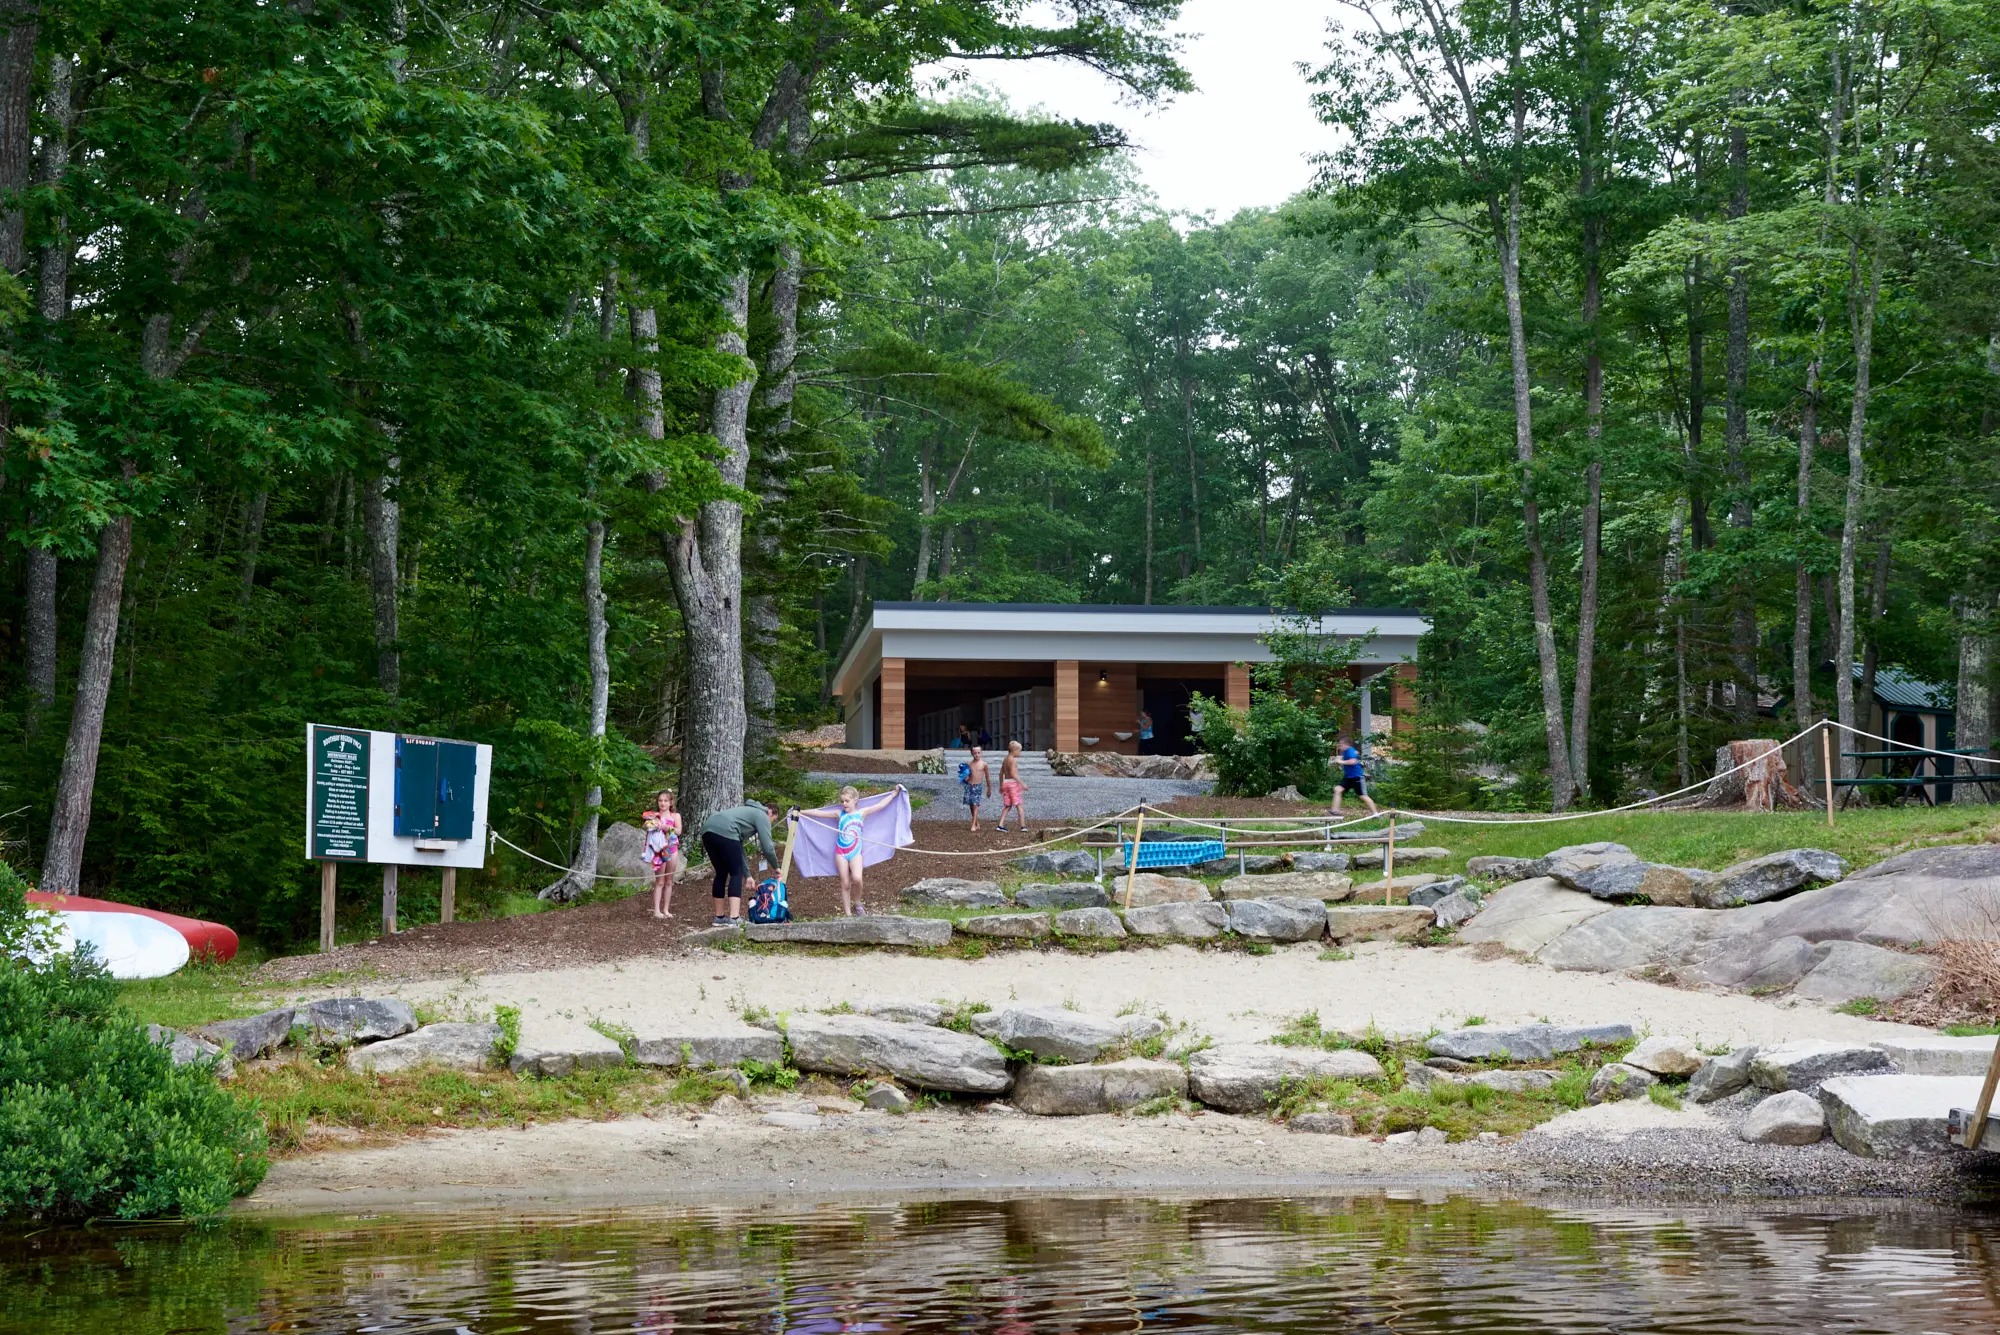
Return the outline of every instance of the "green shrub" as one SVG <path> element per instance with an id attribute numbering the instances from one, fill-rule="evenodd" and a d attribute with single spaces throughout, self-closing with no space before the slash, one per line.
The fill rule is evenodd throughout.
<path id="1" fill-rule="evenodd" d="M 1234 710 L 1213 699 L 1197 696 L 1191 707 L 1204 715 L 1199 741 L 1217 775 L 1217 791 L 1224 795 L 1259 796 L 1292 784 L 1307 798 L 1317 800 L 1330 796 L 1332 788 L 1328 759 L 1331 743 L 1326 720 L 1301 703 L 1277 691 L 1257 691 L 1248 710 Z"/>
<path id="2" fill-rule="evenodd" d="M 53 915 L 31 907 L 25 897 L 31 885 L 10 866 L 0 861 L 0 962 L 46 950 L 55 937 L 55 920 Z"/>
<path id="3" fill-rule="evenodd" d="M 32 968 L 0 963 L 0 1217 L 180 1217 L 214 1214 L 261 1181 L 266 1169 L 264 1132 L 256 1113 L 220 1088 L 206 1063 L 175 1067 L 165 1049 L 152 1043 L 130 1015 L 116 1005 L 116 987 L 108 973 L 85 953 Z"/>

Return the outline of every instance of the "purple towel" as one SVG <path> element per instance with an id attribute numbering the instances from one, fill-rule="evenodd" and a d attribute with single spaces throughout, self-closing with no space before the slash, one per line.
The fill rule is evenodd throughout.
<path id="1" fill-rule="evenodd" d="M 892 858 L 896 848 L 912 845 L 911 809 L 907 793 L 899 793 L 887 807 L 865 817 L 861 833 L 862 865 L 866 867 Z M 831 818 L 803 815 L 799 818 L 793 862 L 797 875 L 803 878 L 838 875 L 835 857 L 836 821 Z M 882 794 L 863 794 L 860 802 L 864 806 Z"/>

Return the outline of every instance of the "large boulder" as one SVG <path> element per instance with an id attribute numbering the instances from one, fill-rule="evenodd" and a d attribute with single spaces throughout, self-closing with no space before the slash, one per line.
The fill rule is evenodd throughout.
<path id="1" fill-rule="evenodd" d="M 1140 872 L 1128 878 L 1121 876 L 1115 880 L 1110 888 L 1111 899 L 1117 905 L 1134 909 L 1166 904 L 1180 904 L 1206 902 L 1212 899 L 1209 890 L 1201 881 L 1192 878 L 1147 872 Z M 1130 888 L 1129 904 L 1127 898 L 1128 883 Z"/>
<path id="2" fill-rule="evenodd" d="M 1815 963 L 1792 990 L 1792 997 L 1837 1006 L 1863 997 L 1884 1001 L 1893 1000 L 1918 992 L 1928 985 L 1936 970 L 1936 963 L 1929 958 L 1854 941 L 1823 942 L 1815 950 Z"/>
<path id="3" fill-rule="evenodd" d="M 227 1080 L 234 1075 L 234 1062 L 230 1055 L 218 1044 L 156 1024 L 148 1024 L 146 1028 L 148 1040 L 155 1045 L 165 1047 L 174 1066 L 182 1066 L 202 1062 L 213 1063 L 216 1077 Z"/>
<path id="4" fill-rule="evenodd" d="M 625 1063 L 625 1055 L 619 1043 L 582 1023 L 541 1019 L 529 1019 L 522 1022 L 519 1037 L 508 1064 L 513 1073 L 555 1078 L 567 1076 L 578 1071 L 618 1067 Z"/>
<path id="5" fill-rule="evenodd" d="M 458 1069 L 484 1069 L 498 1064 L 495 1048 L 502 1036 L 500 1025 L 493 1023 L 442 1023 L 423 1026 L 408 1035 L 350 1049 L 345 1060 L 350 1069 L 367 1072 L 390 1073 L 430 1066 Z"/>
<path id="6" fill-rule="evenodd" d="M 1398 866 L 1413 863 L 1448 860 L 1452 855 L 1450 850 L 1442 847 L 1424 846 L 1403 846 L 1399 844 L 1395 851 L 1395 860 Z M 1385 849 L 1374 849 L 1355 853 L 1352 865 L 1358 868 L 1379 868 L 1385 865 Z"/>
<path id="7" fill-rule="evenodd" d="M 1694 1075 L 1705 1063 L 1705 1059 L 1693 1042 L 1680 1035 L 1643 1037 L 1624 1059 L 1625 1063 L 1661 1075 L 1678 1077 Z"/>
<path id="8" fill-rule="evenodd" d="M 1605 865 L 1634 862 L 1639 860 L 1629 847 L 1614 842 L 1602 841 L 1562 847 L 1552 851 L 1536 861 L 1534 875 L 1538 877 L 1553 877 L 1561 881 Z"/>
<path id="9" fill-rule="evenodd" d="M 1209 1106 L 1232 1112 L 1261 1111 L 1277 1100 L 1286 1083 L 1318 1079 L 1351 1080 L 1381 1079 L 1384 1073 L 1378 1061 L 1369 1054 L 1355 1050 L 1330 1051 L 1260 1044 L 1224 1044 L 1195 1053 L 1189 1061 L 1189 1088 L 1194 1098 Z"/>
<path id="10" fill-rule="evenodd" d="M 1740 1139 L 1751 1143 L 1798 1146 L 1816 1143 L 1825 1135 L 1826 1115 L 1820 1101 L 1810 1094 L 1795 1090 L 1775 1094 L 1757 1104 L 1739 1126 L 1737 1133 Z"/>
<path id="11" fill-rule="evenodd" d="M 645 847 L 646 835 L 642 829 L 627 822 L 611 822 L 598 836 L 597 871 L 600 875 L 624 878 L 627 887 L 635 887 L 642 882 L 649 882 L 654 872 Z"/>
<path id="12" fill-rule="evenodd" d="M 1572 888 L 1602 899 L 1622 902 L 1637 898 L 1657 906 L 1689 907 L 1697 903 L 1697 894 L 1714 880 L 1713 874 L 1704 871 L 1642 861 L 1612 861 L 1563 875 L 1560 879 Z"/>
<path id="13" fill-rule="evenodd" d="M 1294 870 L 1300 872 L 1347 872 L 1351 866 L 1350 854 L 1343 852 L 1332 852 L 1313 851 L 1292 854 L 1292 865 Z"/>
<path id="14" fill-rule="evenodd" d="M 318 1041 L 344 1044 L 368 1042 L 397 1037 L 414 1031 L 418 1027 L 412 1006 L 400 999 L 369 999 L 354 997 L 314 1001 L 297 1010 L 292 1024 L 309 1029 Z"/>
<path id="15" fill-rule="evenodd" d="M 1260 942 L 1290 942 L 1316 940 L 1325 934 L 1327 924 L 1326 907 L 1320 900 L 1299 898 L 1231 900 L 1226 906 L 1229 930 L 1241 937 Z"/>
<path id="16" fill-rule="evenodd" d="M 1459 941 L 1465 944 L 1495 944 L 1524 955 L 1534 955 L 1564 933 L 1595 916 L 1612 911 L 1614 906 L 1569 889 L 1550 877 L 1539 877 L 1507 885 L 1487 898 L 1479 917 L 1460 930 Z"/>
<path id="17" fill-rule="evenodd" d="M 783 1062 L 783 1039 L 778 1033 L 745 1024 L 679 1023 L 647 1022 L 635 1027 L 631 1051 L 632 1060 L 639 1065 L 667 1068 L 726 1069 L 752 1061 L 776 1066 Z"/>
<path id="18" fill-rule="evenodd" d="M 1043 1116 L 1070 1116 L 1119 1112 L 1161 1097 L 1186 1098 L 1189 1080 L 1187 1071 L 1176 1063 L 1133 1058 L 1107 1064 L 1062 1066 L 1024 1065 L 1016 1076 L 1011 1101 L 1020 1112 Z"/>
<path id="19" fill-rule="evenodd" d="M 1759 1049 L 1750 1064 L 1750 1079 L 1758 1087 L 1772 1091 L 1809 1090 L 1835 1076 L 1890 1072 L 1891 1065 L 1886 1055 L 1877 1047 L 1830 1040 L 1796 1040 Z"/>
<path id="20" fill-rule="evenodd" d="M 1449 876 L 1409 889 L 1405 897 L 1406 902 L 1413 905 L 1433 906 L 1451 895 L 1469 891 L 1477 899 L 1478 892 L 1472 890 L 1470 883 L 1462 876 Z"/>
<path id="21" fill-rule="evenodd" d="M 972 1017 L 972 1032 L 1013 1052 L 1025 1052 L 1039 1059 L 1083 1063 L 1094 1062 L 1106 1051 L 1162 1032 L 1165 1026 L 1157 1019 L 1141 1015 L 1113 1017 L 1091 1015 L 1057 1006 L 1011 1005 Z"/>
<path id="22" fill-rule="evenodd" d="M 1198 903 L 1165 903 L 1133 909 L 1125 915 L 1124 924 L 1128 934 L 1144 937 L 1201 940 L 1219 938 L 1227 926 L 1228 916 L 1223 904 L 1207 901 Z"/>
<path id="23" fill-rule="evenodd" d="M 1846 873 L 1846 863 L 1838 855 L 1819 849 L 1791 849 L 1727 866 L 1697 892 L 1695 902 L 1703 907 L 1716 908 L 1755 904 L 1785 897 L 1815 884 L 1837 881 Z"/>
<path id="24" fill-rule="evenodd" d="M 1087 939 L 1124 939 L 1128 934 L 1119 915 L 1107 908 L 1093 907 L 1072 910 L 1055 914 L 1052 925 L 1053 931 L 1060 936 Z"/>
<path id="25" fill-rule="evenodd" d="M 1815 944 L 1803 937 L 1790 934 L 1773 939 L 1759 934 L 1731 940 L 1696 962 L 1676 972 L 1682 982 L 1759 992 L 1783 989 L 1796 983 L 1815 962 Z"/>
<path id="26" fill-rule="evenodd" d="M 1434 923 L 1438 928 L 1445 929 L 1456 927 L 1472 919 L 1480 910 L 1480 902 L 1465 891 L 1458 891 L 1419 907 L 1430 907 L 1434 916 Z"/>
<path id="27" fill-rule="evenodd" d="M 1434 910 L 1422 906 L 1370 904 L 1331 904 L 1324 907 L 1326 934 L 1337 943 L 1364 940 L 1414 940 L 1435 926 Z"/>
<path id="28" fill-rule="evenodd" d="M 1011 859 L 1009 865 L 1027 873 L 1088 877 L 1095 877 L 1100 870 L 1096 855 L 1082 850 L 1047 850 Z"/>
<path id="29" fill-rule="evenodd" d="M 1558 1071 L 1539 1069 L 1511 1070 L 1504 1069 L 1475 1072 L 1464 1077 L 1465 1084 L 1482 1085 L 1505 1093 L 1529 1093 L 1541 1091 L 1552 1087 L 1561 1076 Z"/>
<path id="30" fill-rule="evenodd" d="M 1895 1071 L 1902 1074 L 1944 1076 L 1983 1076 L 1990 1067 L 1997 1039 L 1989 1035 L 1960 1037 L 1946 1036 L 1886 1039 L 1874 1043 L 1889 1059 Z"/>
<path id="31" fill-rule="evenodd" d="M 1541 859 L 1487 855 L 1469 858 L 1466 867 L 1466 875 L 1477 879 L 1508 884 L 1533 878 L 1541 874 L 1537 869 Z"/>
<path id="32" fill-rule="evenodd" d="M 1330 871 L 1299 870 L 1287 873 L 1266 874 L 1253 877 L 1233 877 L 1223 883 L 1218 892 L 1218 897 L 1224 900 L 1278 897 L 1315 899 L 1324 902 L 1339 902 L 1352 897 L 1354 883 L 1349 876 Z"/>
<path id="33" fill-rule="evenodd" d="M 1474 1061 L 1499 1058 L 1514 1061 L 1542 1061 L 1587 1047 L 1620 1043 L 1635 1037 L 1631 1026 L 1623 1023 L 1591 1026 L 1567 1026 L 1539 1023 L 1513 1026 L 1480 1026 L 1443 1032 L 1426 1039 L 1426 1048 L 1432 1055 Z"/>
<path id="34" fill-rule="evenodd" d="M 1689 1081 L 1686 1093 L 1688 1100 L 1695 1103 L 1709 1103 L 1728 1097 L 1748 1087 L 1751 1081 L 1750 1065 L 1758 1050 L 1755 1046 L 1736 1049 L 1732 1053 L 1705 1061 Z"/>
<path id="35" fill-rule="evenodd" d="M 953 928 L 949 920 L 883 915 L 763 924 L 750 924 L 744 929 L 747 939 L 754 942 L 777 943 L 857 944 L 917 947 L 940 947 L 949 944 Z"/>
<path id="36" fill-rule="evenodd" d="M 1972 1108 L 1977 1102 L 1983 1083 L 1981 1078 L 1883 1074 L 1837 1076 L 1826 1080 L 1817 1091 L 1834 1140 L 1853 1154 L 1873 1158 L 1897 1158 L 1953 1152 L 1946 1125 L 1953 1107 Z"/>
<path id="37" fill-rule="evenodd" d="M 1601 1067 L 1593 1074 L 1586 1091 L 1586 1103 L 1593 1105 L 1636 1098 L 1658 1083 L 1657 1077 L 1650 1072 L 1624 1063 L 1611 1063 Z"/>
<path id="38" fill-rule="evenodd" d="M 1674 964 L 1689 957 L 1708 933 L 1714 931 L 1716 915 L 1700 909 L 1640 907 L 1620 907 L 1581 922 L 1552 941 L 1535 955 L 1536 960 L 1553 968 L 1572 971 L 1624 972 Z"/>
<path id="39" fill-rule="evenodd" d="M 794 1014 L 786 1020 L 785 1033 L 797 1069 L 842 1076 L 888 1075 L 910 1085 L 937 1090 L 978 1094 L 1003 1094 L 1012 1084 L 1004 1054 L 987 1040 L 932 1026 L 904 1024 L 857 1015 Z"/>
<path id="40" fill-rule="evenodd" d="M 997 882 L 986 880 L 969 880 L 951 877 L 932 877 L 919 880 L 900 892 L 900 897 L 904 902 L 937 907 L 970 908 L 997 907 L 1005 904 L 1006 900 Z"/>
<path id="41" fill-rule="evenodd" d="M 275 1009 L 253 1016 L 215 1022 L 193 1030 L 196 1035 L 224 1049 L 237 1061 L 249 1061 L 268 1054 L 283 1044 L 288 1038 L 297 1014 L 293 1007 Z"/>
<path id="42" fill-rule="evenodd" d="M 1061 910 L 1067 909 L 1108 906 L 1110 901 L 1105 889 L 1094 882 L 1071 882 L 1067 883 L 1028 883 L 1018 888 L 1013 899 L 1016 905 L 1023 908 Z"/>
<path id="43" fill-rule="evenodd" d="M 1050 915 L 1046 913 L 1014 913 L 963 918 L 956 923 L 957 930 L 966 934 L 991 938 L 1036 939 L 1047 935 L 1050 930 Z"/>
<path id="44" fill-rule="evenodd" d="M 1286 869 L 1287 859 L 1282 855 L 1245 855 L 1238 857 L 1227 857 L 1211 860 L 1200 865 L 1199 870 L 1204 876 L 1227 876 L 1235 874 L 1258 875 L 1281 872 Z"/>

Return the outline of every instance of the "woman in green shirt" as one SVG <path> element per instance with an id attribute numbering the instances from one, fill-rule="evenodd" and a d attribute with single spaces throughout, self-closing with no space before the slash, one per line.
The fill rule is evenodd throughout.
<path id="1" fill-rule="evenodd" d="M 772 839 L 771 819 L 778 812 L 775 807 L 758 804 L 746 804 L 716 812 L 705 821 L 701 830 L 701 842 L 713 869 L 712 896 L 716 902 L 713 925 L 722 925 L 741 920 L 743 888 L 750 874 L 742 842 L 755 835 L 766 862 L 775 867 L 779 859 Z M 721 911 L 726 898 L 727 913 Z"/>

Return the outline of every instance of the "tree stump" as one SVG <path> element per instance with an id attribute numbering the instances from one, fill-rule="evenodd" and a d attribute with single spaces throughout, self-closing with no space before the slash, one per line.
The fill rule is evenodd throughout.
<path id="1" fill-rule="evenodd" d="M 1786 780 L 1787 766 L 1778 742 L 1767 738 L 1730 742 L 1717 749 L 1715 760 L 1716 777 L 1711 781 L 1699 805 L 1709 807 L 1742 805 L 1745 810 L 1769 812 L 1780 806 L 1790 809 L 1803 809 L 1806 805 L 1803 795 Z"/>

